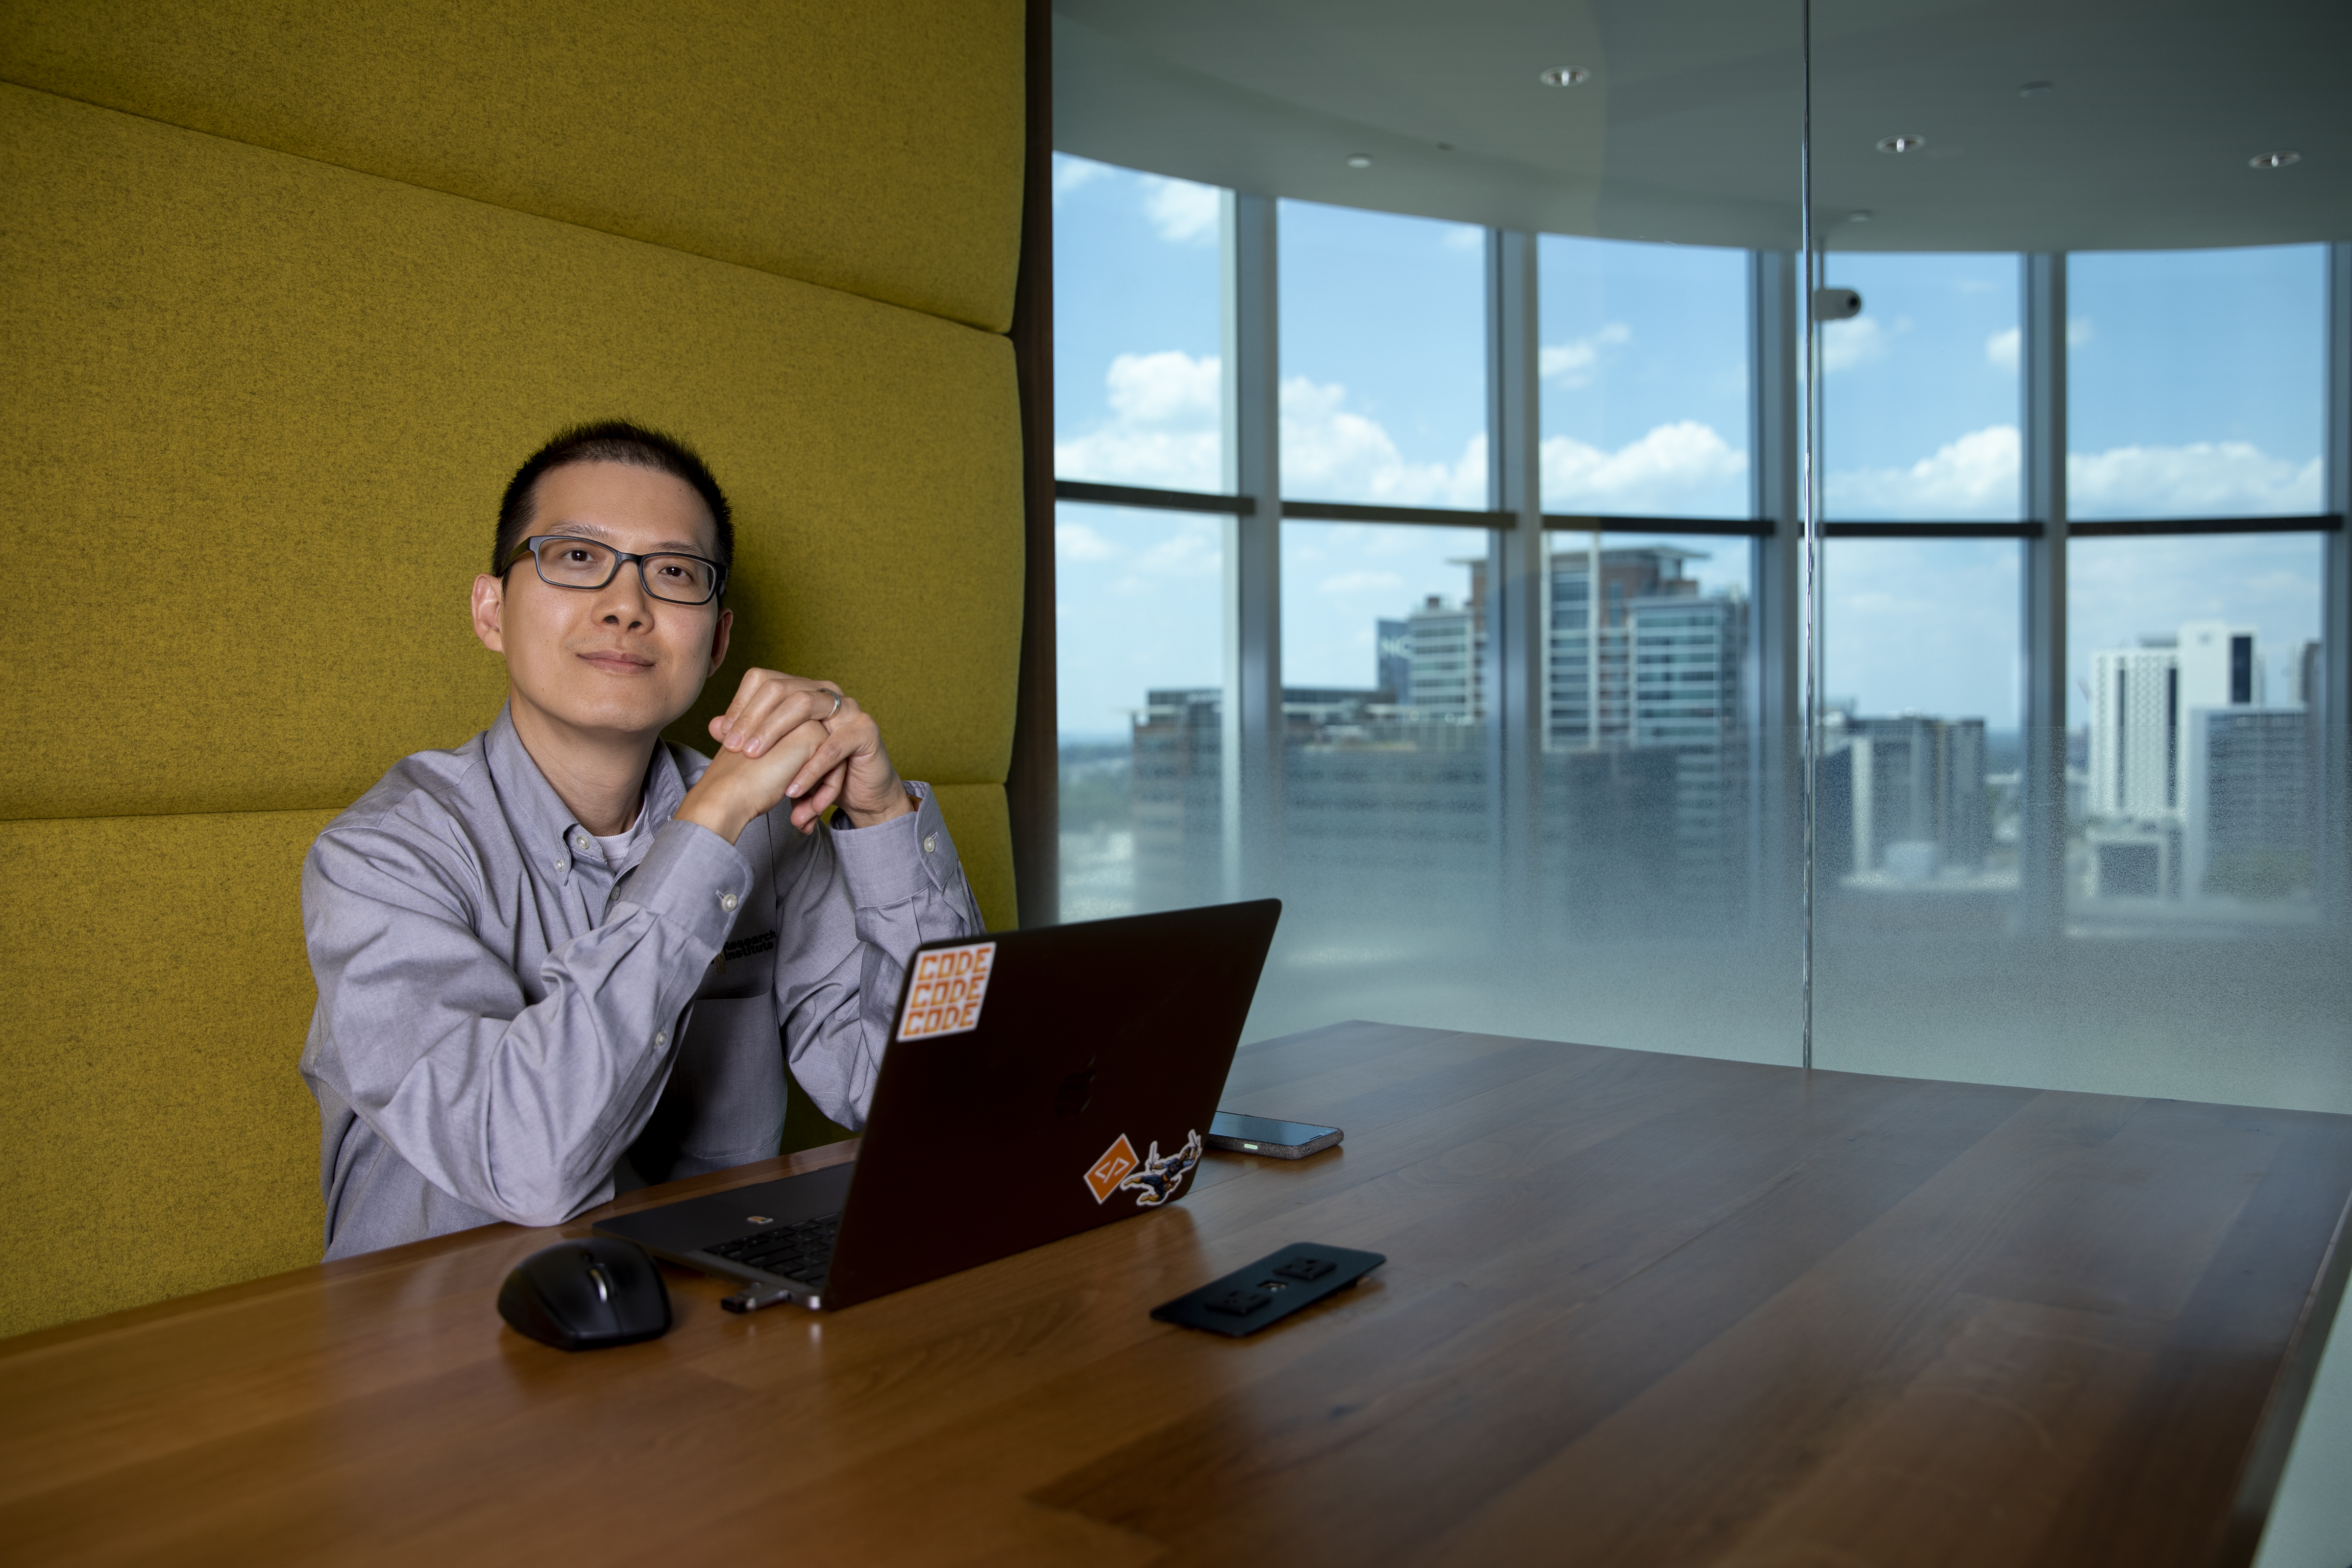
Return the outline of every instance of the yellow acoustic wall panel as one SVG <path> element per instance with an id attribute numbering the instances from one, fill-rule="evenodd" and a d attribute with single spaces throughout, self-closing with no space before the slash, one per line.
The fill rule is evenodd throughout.
<path id="1" fill-rule="evenodd" d="M 0 861 L 9 868 L 10 913 L 0 924 L 0 1335 L 315 1262 L 321 1245 L 318 1112 L 294 1068 L 315 997 L 303 951 L 299 902 L 299 862 L 331 812 L 0 822 Z"/>
<path id="2" fill-rule="evenodd" d="M 1012 858 L 1008 803 L 1002 784 L 944 784 L 934 786 L 939 806 L 957 846 L 958 852 L 986 924 L 992 930 L 1009 930 L 1017 925 L 1016 895 Z"/>
<path id="3" fill-rule="evenodd" d="M 650 8 L 616 0 L 477 0 L 469 5 L 352 5 L 316 0 L 14 0 L 0 33 L 0 79 L 218 134 L 845 289 L 1000 331 L 1009 324 L 1017 261 L 1023 142 L 1023 6 L 1018 0 L 893 0 L 887 5 L 686 0 Z"/>
<path id="4" fill-rule="evenodd" d="M 940 784 L 1002 784 L 1013 725 L 1022 559 L 1018 420 L 1011 346 L 1002 338 L 864 298 L 14 88 L 0 87 L 0 337 L 8 345 L 4 412 L 15 452 L 0 510 L 15 569 L 50 560 L 55 590 L 0 619 L 11 744 L 0 756 L 0 818 L 294 809 L 345 805 L 407 751 L 458 743 L 495 715 L 504 673 L 467 626 L 467 589 L 487 560 L 498 493 L 516 463 L 560 423 L 619 414 L 670 428 L 700 445 L 740 511 L 737 649 L 705 697 L 715 710 L 749 661 L 838 679 L 877 712 L 906 773 Z M 692 720 L 677 734 L 709 746 Z"/>

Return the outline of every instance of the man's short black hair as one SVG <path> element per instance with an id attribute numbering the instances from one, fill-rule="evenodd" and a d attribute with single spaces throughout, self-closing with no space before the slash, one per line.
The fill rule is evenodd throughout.
<path id="1" fill-rule="evenodd" d="M 702 499 L 714 522 L 715 558 L 722 569 L 731 569 L 733 541 L 731 509 L 707 465 L 690 447 L 675 437 L 627 421 L 613 420 L 572 426 L 558 433 L 522 465 L 504 489 L 494 543 L 492 574 L 503 575 L 534 521 L 536 483 L 544 474 L 562 467 L 592 462 L 614 462 L 667 473 L 688 484 Z"/>

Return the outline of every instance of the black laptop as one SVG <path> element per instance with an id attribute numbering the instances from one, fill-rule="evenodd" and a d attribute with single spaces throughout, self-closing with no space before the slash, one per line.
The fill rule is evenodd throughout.
<path id="1" fill-rule="evenodd" d="M 793 1299 L 816 1310 L 849 1305 L 1168 1205 L 1181 1197 L 1202 1153 L 1276 927 L 1280 901 L 1265 900 L 924 943 L 910 959 L 856 1162 L 606 1219 L 593 1226 L 678 1264 L 744 1283 L 724 1304 L 739 1311 Z"/>

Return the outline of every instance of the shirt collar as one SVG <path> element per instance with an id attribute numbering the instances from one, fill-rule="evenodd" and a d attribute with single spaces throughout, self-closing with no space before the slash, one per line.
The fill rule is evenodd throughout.
<path id="1" fill-rule="evenodd" d="M 509 703 L 503 705 L 489 734 L 486 756 L 509 824 L 531 854 L 548 857 L 556 870 L 583 856 L 572 839 L 586 831 L 549 783 L 514 729 Z M 666 742 L 657 742 L 649 765 L 642 809 L 655 830 L 668 822 L 682 803 L 685 787 L 672 748 Z M 643 858 L 651 835 L 641 840 L 630 862 Z M 601 855 L 591 851 L 585 858 L 593 868 L 604 869 Z"/>

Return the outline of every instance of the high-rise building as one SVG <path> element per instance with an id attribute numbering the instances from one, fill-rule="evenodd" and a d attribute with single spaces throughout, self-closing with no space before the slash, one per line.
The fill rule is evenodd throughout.
<path id="1" fill-rule="evenodd" d="M 2315 639 L 2299 643 L 2292 658 L 2291 667 L 2293 687 L 2292 701 L 2310 712 L 2316 713 L 2322 708 L 2323 644 Z"/>
<path id="2" fill-rule="evenodd" d="M 1972 871 L 1983 867 L 1990 841 L 1989 804 L 1985 782 L 1985 724 L 1979 718 L 1951 720 L 1909 715 L 1885 719 L 1832 714 L 1818 770 L 1817 858 L 1824 872 L 1843 877 L 1880 873 L 1902 881 L 1921 881 L 1946 868 Z"/>
<path id="3" fill-rule="evenodd" d="M 1376 622 L 1375 651 L 1376 655 L 1375 687 L 1389 693 L 1388 700 L 1402 707 L 1412 704 L 1412 626 L 1409 620 L 1381 618 Z"/>
<path id="4" fill-rule="evenodd" d="M 2262 705 L 2264 696 L 2263 668 L 2254 630 L 2218 621 L 2186 622 L 2176 636 L 2144 638 L 2140 647 L 2100 650 L 2093 653 L 2089 694 L 2088 807 L 2092 816 L 2117 823 L 2178 821 L 2184 804 L 2183 746 L 2189 714 L 2198 710 Z"/>
<path id="5" fill-rule="evenodd" d="M 2263 706 L 2266 700 L 2264 672 L 2254 628 L 2231 626 L 2221 620 L 2185 622 L 2179 629 L 2178 640 L 2181 673 L 2180 701 L 2183 710 L 2239 706 Z"/>
<path id="6" fill-rule="evenodd" d="M 2309 886 L 2314 852 L 2315 754 L 2310 742 L 2315 729 L 2303 708 L 2236 706 L 2191 710 L 2189 724 L 2184 844 L 2184 881 L 2191 892 L 2244 898 L 2273 898 Z"/>
<path id="7" fill-rule="evenodd" d="M 2089 753 L 2087 764 L 2091 812 L 2105 818 L 2153 819 L 2177 811 L 2179 802 L 2180 662 L 2176 638 L 2145 638 L 2140 647 L 2102 650 L 2093 653 L 2089 699 Z"/>

